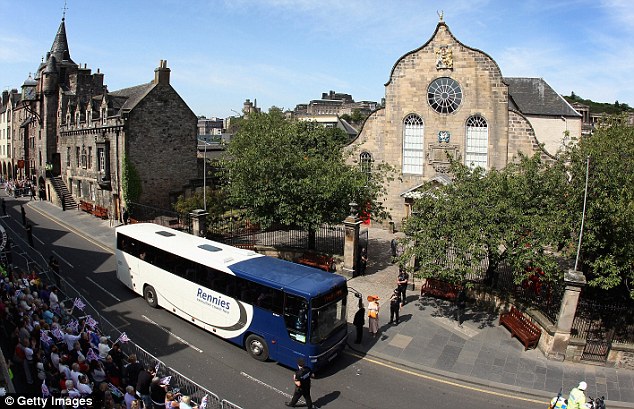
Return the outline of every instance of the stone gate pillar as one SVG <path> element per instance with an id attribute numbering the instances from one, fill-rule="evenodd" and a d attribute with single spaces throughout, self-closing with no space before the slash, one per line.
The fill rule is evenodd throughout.
<path id="1" fill-rule="evenodd" d="M 354 203 L 350 203 L 350 214 L 343 222 L 345 229 L 344 260 L 343 270 L 341 274 L 347 277 L 352 278 L 355 274 L 358 268 L 359 236 L 361 221 L 358 216 L 357 204 L 353 202 Z"/>
<path id="2" fill-rule="evenodd" d="M 570 339 L 571 330 L 576 311 L 581 289 L 586 285 L 586 279 L 582 272 L 573 270 L 569 270 L 564 276 L 565 290 L 557 320 L 555 333 L 547 348 L 546 355 L 549 359 L 563 361 L 566 356 L 566 352 Z"/>
<path id="3" fill-rule="evenodd" d="M 205 237 L 207 229 L 206 223 L 206 219 L 208 212 L 202 209 L 194 209 L 190 214 L 192 222 L 192 234 L 201 237 Z"/>

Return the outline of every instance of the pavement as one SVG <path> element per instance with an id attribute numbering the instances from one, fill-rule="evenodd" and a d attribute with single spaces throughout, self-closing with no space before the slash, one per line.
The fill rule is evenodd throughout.
<path id="1" fill-rule="evenodd" d="M 525 396 L 535 400 L 543 399 L 545 406 L 561 389 L 565 395 L 582 380 L 587 382 L 586 396 L 605 396 L 607 407 L 634 408 L 634 371 L 581 363 L 550 361 L 537 349 L 525 351 L 523 345 L 503 327 L 497 325 L 498 314 L 480 310 L 468 303 L 464 322 L 461 327 L 453 318 L 453 305 L 445 301 L 418 297 L 420 282 L 414 281 L 415 291 L 408 287 L 407 303 L 402 307 L 400 325 L 389 324 L 389 296 L 396 286 L 398 267 L 390 263 L 390 241 L 394 235 L 380 228 L 369 227 L 368 261 L 366 274 L 349 280 L 349 287 L 363 294 L 366 305 L 365 295 L 376 294 L 381 298 L 380 327 L 379 337 L 371 338 L 366 330 L 361 344 L 354 344 L 353 329 L 348 344 L 353 353 L 377 359 L 404 368 L 422 372 L 435 379 L 451 380 L 472 386 L 505 391 L 512 396 Z M 28 211 L 37 211 L 103 248 L 113 252 L 115 244 L 114 231 L 115 225 L 78 210 L 63 210 L 48 201 L 24 201 Z M 356 299 L 352 298 L 348 309 L 350 323 L 356 310 Z"/>

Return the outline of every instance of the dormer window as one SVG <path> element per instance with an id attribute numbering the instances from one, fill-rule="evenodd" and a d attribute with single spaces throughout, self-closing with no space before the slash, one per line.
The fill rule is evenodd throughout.
<path id="1" fill-rule="evenodd" d="M 101 112 L 102 124 L 105 125 L 107 120 L 107 107 L 106 109 L 105 107 L 101 109 Z"/>
<path id="2" fill-rule="evenodd" d="M 80 122 L 80 112 L 78 112 L 80 111 L 76 112 L 75 117 L 75 125 L 78 126 L 79 126 Z"/>

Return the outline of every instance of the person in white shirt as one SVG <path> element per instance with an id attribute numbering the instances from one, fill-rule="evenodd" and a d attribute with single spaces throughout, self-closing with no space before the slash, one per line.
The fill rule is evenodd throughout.
<path id="1" fill-rule="evenodd" d="M 98 345 L 98 355 L 101 360 L 105 360 L 108 354 L 111 349 L 108 343 L 108 338 L 104 336 L 102 336 Z"/>
<path id="2" fill-rule="evenodd" d="M 57 294 L 57 289 L 55 286 L 51 291 L 49 297 L 49 305 L 51 309 L 51 310 L 55 310 L 59 305 L 59 300 Z"/>
<path id="3" fill-rule="evenodd" d="M 65 381 L 66 391 L 67 393 L 70 398 L 77 398 L 81 397 L 81 394 L 78 389 L 75 388 L 72 380 L 67 380 Z"/>
<path id="4" fill-rule="evenodd" d="M 70 328 L 66 328 L 63 337 L 63 339 L 66 345 L 69 352 L 73 350 L 75 342 L 77 342 L 81 337 L 80 335 L 76 335 L 72 334 L 72 330 Z"/>
<path id="5" fill-rule="evenodd" d="M 79 377 L 82 373 L 80 372 L 79 365 L 78 363 L 73 363 L 72 365 L 72 369 L 70 373 L 71 374 L 70 378 L 76 388 L 79 384 Z"/>
<path id="6" fill-rule="evenodd" d="M 80 383 L 78 384 L 77 389 L 81 394 L 84 398 L 92 394 L 92 387 L 88 382 L 88 378 L 87 376 L 82 374 L 79 378 Z"/>
<path id="7" fill-rule="evenodd" d="M 60 360 L 58 368 L 59 372 L 64 374 L 64 376 L 66 380 L 70 380 L 72 382 L 71 376 L 71 372 L 69 368 L 65 363 L 63 360 Z"/>
<path id="8" fill-rule="evenodd" d="M 51 362 L 54 368 L 59 367 L 60 359 L 59 351 L 56 345 L 51 346 L 51 351 L 50 356 Z"/>

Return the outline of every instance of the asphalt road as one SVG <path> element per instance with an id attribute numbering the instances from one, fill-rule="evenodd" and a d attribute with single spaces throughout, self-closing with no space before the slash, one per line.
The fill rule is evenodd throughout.
<path id="1" fill-rule="evenodd" d="M 159 358 L 166 364 L 225 399 L 246 409 L 257 408 L 281 408 L 292 392 L 292 370 L 272 362 L 261 363 L 253 359 L 242 349 L 210 334 L 162 309 L 152 309 L 139 297 L 117 281 L 114 274 L 115 260 L 111 253 L 35 212 L 26 215 L 33 225 L 35 247 L 43 256 L 36 255 L 26 244 L 26 235 L 21 220 L 19 202 L 13 201 L 7 206 L 10 217 L 1 219 L 13 242 L 42 263 L 53 253 L 59 258 L 63 276 L 83 293 L 87 301 L 101 310 L 103 315 L 136 343 Z M 545 408 L 547 403 L 514 393 L 469 385 L 367 357 L 360 357 L 348 352 L 334 361 L 332 366 L 318 375 L 313 382 L 312 395 L 316 407 L 337 409 L 374 408 L 454 408 L 467 405 L 471 408 Z M 25 259 L 16 248 L 15 262 Z"/>

